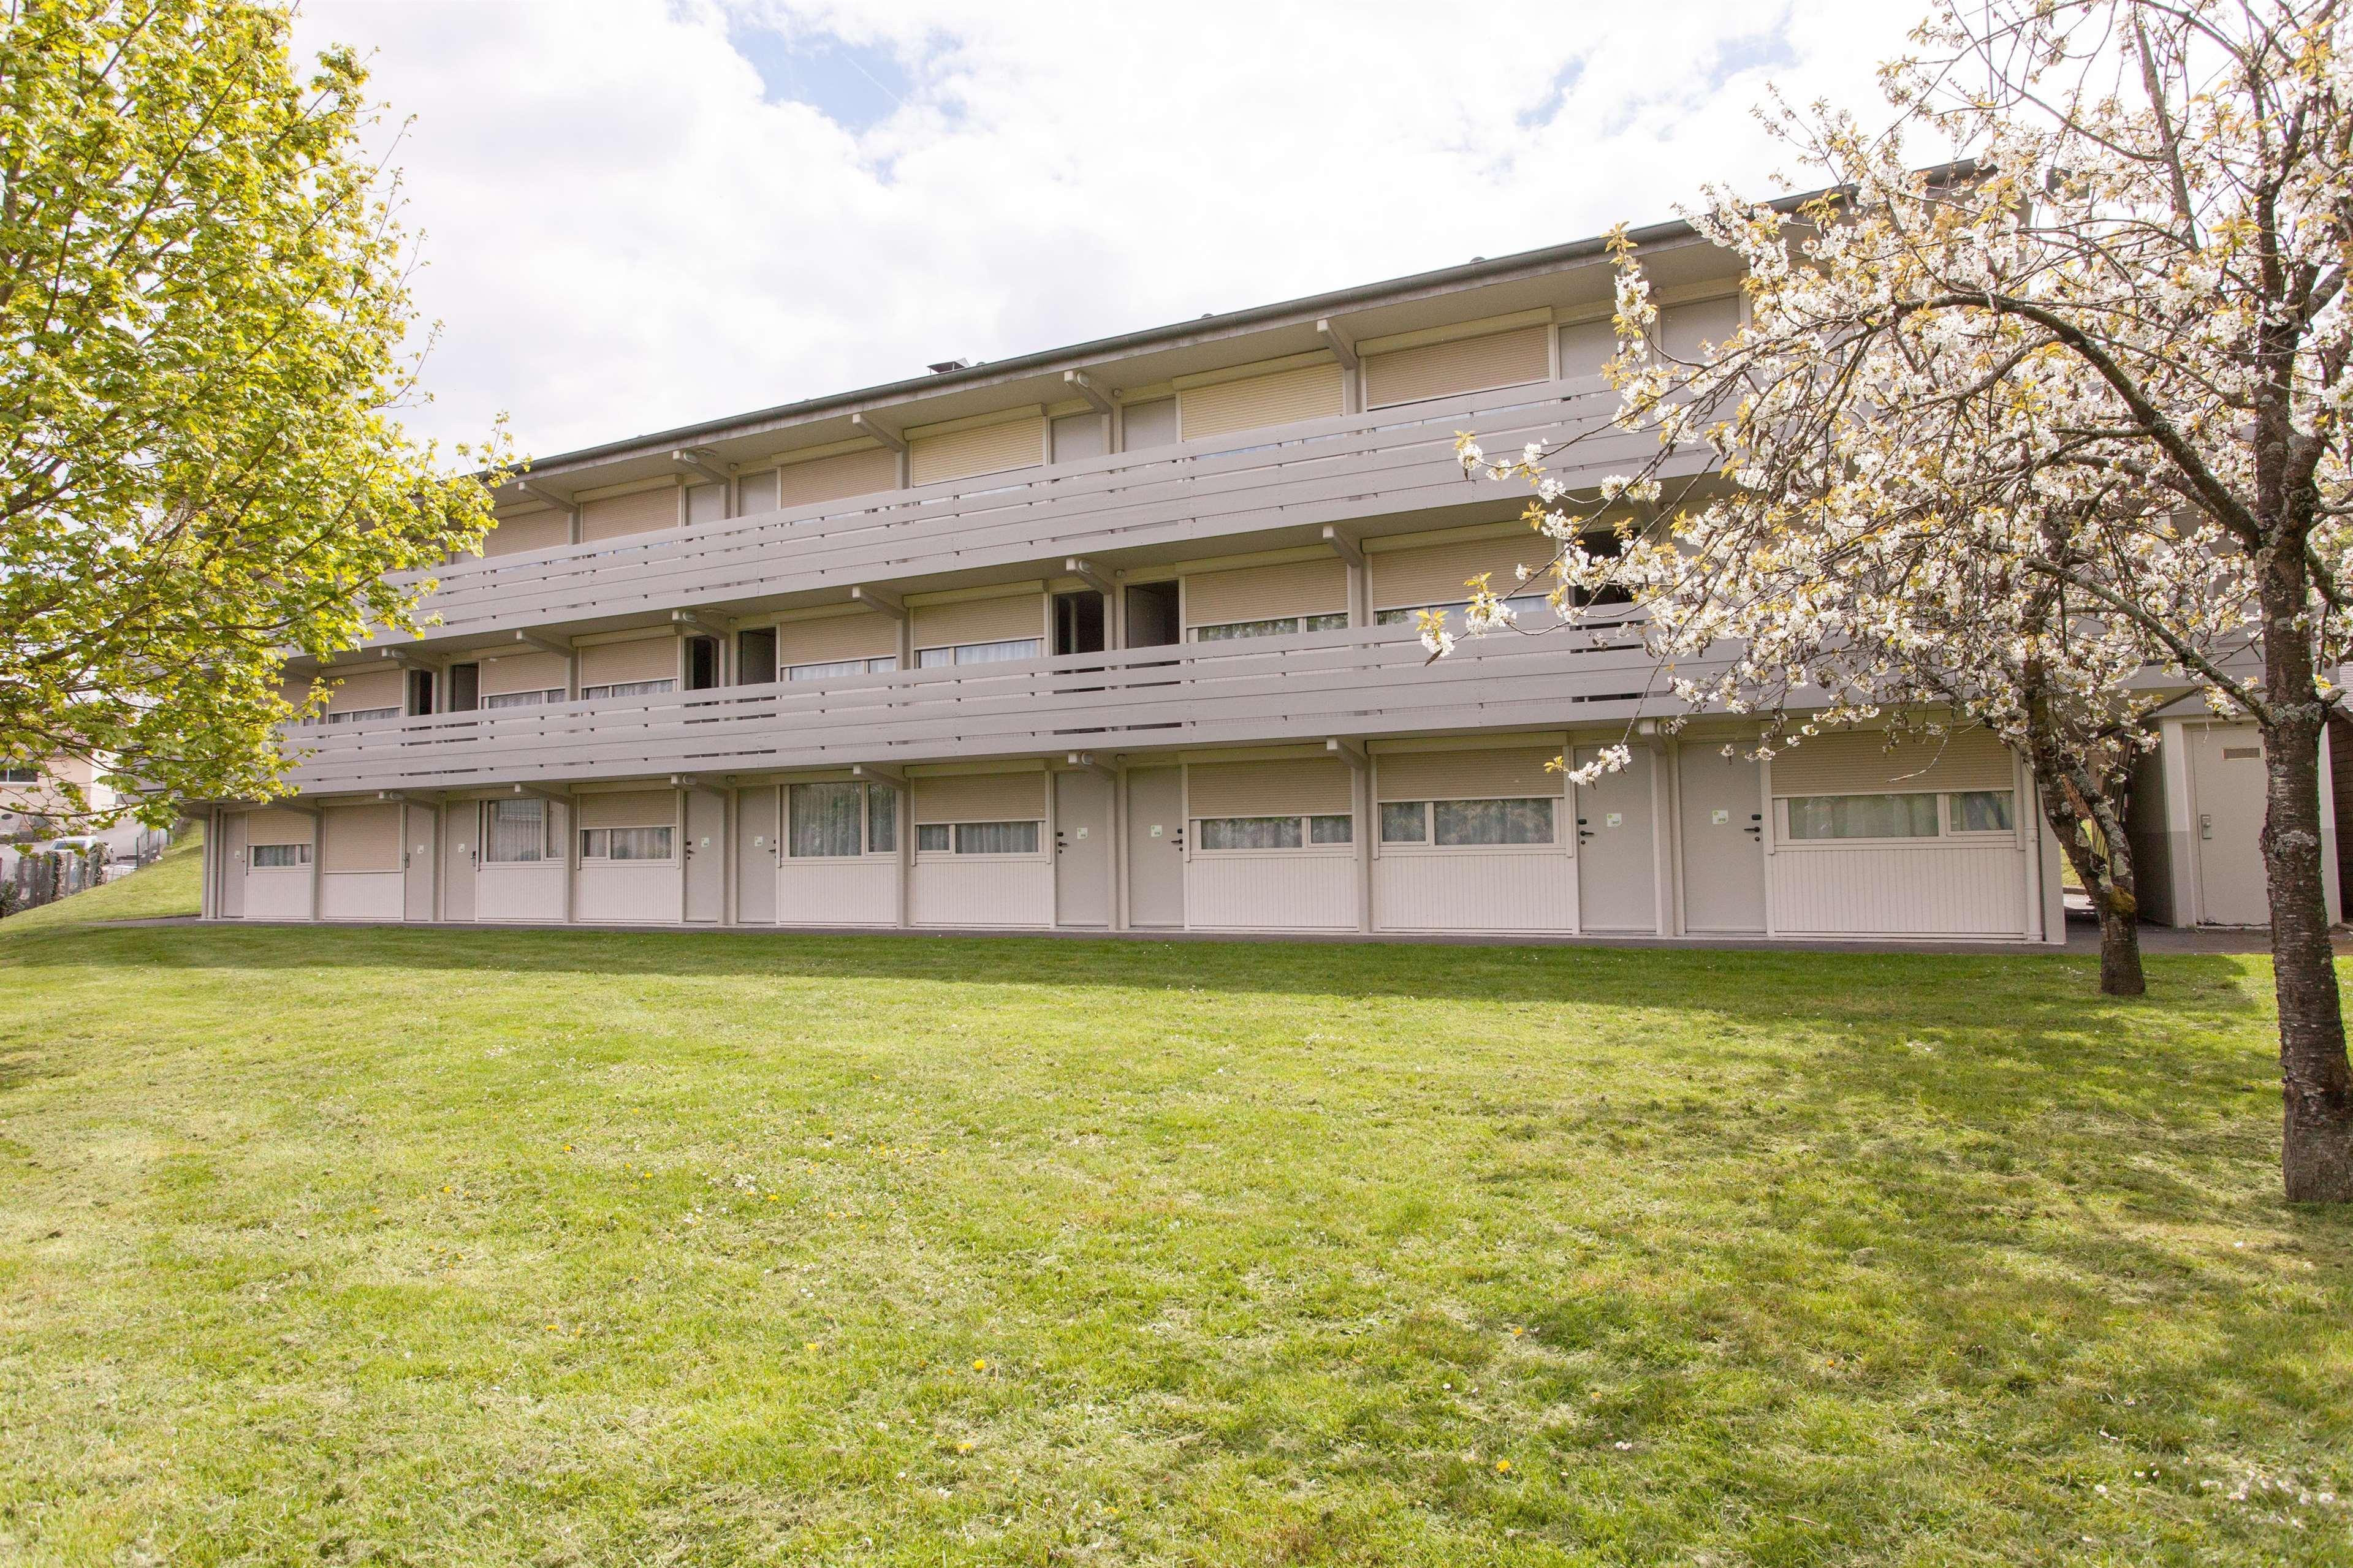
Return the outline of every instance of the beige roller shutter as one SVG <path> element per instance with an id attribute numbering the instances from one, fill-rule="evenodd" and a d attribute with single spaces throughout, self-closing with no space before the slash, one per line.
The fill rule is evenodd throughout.
<path id="1" fill-rule="evenodd" d="M 643 790 L 579 795 L 575 801 L 580 828 L 652 826 L 675 824 L 677 817 L 677 796 L 671 790 Z"/>
<path id="2" fill-rule="evenodd" d="M 886 448 L 878 447 L 786 465 L 776 471 L 776 506 L 786 509 L 892 489 L 897 488 L 897 454 Z"/>
<path id="3" fill-rule="evenodd" d="M 1386 801 L 1491 799 L 1556 797 L 1564 793 L 1565 775 L 1547 767 L 1563 754 L 1560 746 L 1546 746 L 1384 754 L 1375 759 L 1377 798 Z"/>
<path id="4" fill-rule="evenodd" d="M 568 661 L 561 655 L 536 651 L 529 653 L 480 660 L 480 691 L 484 697 L 517 692 L 565 689 L 569 675 Z"/>
<path id="5" fill-rule="evenodd" d="M 322 821 L 321 870 L 331 872 L 400 870 L 403 807 L 396 804 L 329 809 Z"/>
<path id="6" fill-rule="evenodd" d="M 570 543 L 570 521 L 568 512 L 554 509 L 501 519 L 485 536 L 481 546 L 486 556 L 493 557 L 561 547 Z"/>
<path id="7" fill-rule="evenodd" d="M 1371 576 L 1372 607 L 1376 610 L 1459 603 L 1469 599 L 1468 580 L 1490 573 L 1493 590 L 1506 596 L 1520 589 L 1515 568 L 1523 563 L 1536 569 L 1549 561 L 1553 548 L 1550 542 L 1525 529 L 1500 538 L 1465 540 L 1412 549 L 1368 552 L 1367 564 Z M 1551 582 L 1547 572 L 1532 580 L 1531 586 L 1541 592 Z"/>
<path id="8" fill-rule="evenodd" d="M 585 687 L 676 679 L 679 672 L 678 638 L 668 633 L 653 637 L 582 647 L 578 653 L 580 683 Z"/>
<path id="9" fill-rule="evenodd" d="M 1778 752 L 1771 761 L 1771 787 L 1776 796 L 1846 794 L 1911 793 L 2011 789 L 2016 784 L 2011 752 L 1989 731 L 1973 728 L 1942 739 L 1911 739 L 1887 750 L 1883 732 L 1867 731 L 1819 735 Z"/>
<path id="10" fill-rule="evenodd" d="M 1686 362 L 1696 361 L 1703 342 L 1721 346 L 1739 330 L 1742 300 L 1736 296 L 1725 296 L 1715 299 L 1668 306 L 1662 310 L 1656 337 L 1668 354 Z"/>
<path id="11" fill-rule="evenodd" d="M 921 648 L 1043 637 L 1045 611 L 1042 594 L 1024 594 L 912 606 L 914 647 Z"/>
<path id="12" fill-rule="evenodd" d="M 761 514 L 776 509 L 777 474 L 774 470 L 739 476 L 735 516 L 741 517 Z"/>
<path id="13" fill-rule="evenodd" d="M 1345 762 L 1324 757 L 1194 764 L 1187 769 L 1187 814 L 1193 818 L 1347 814 L 1353 811 L 1352 771 Z"/>
<path id="14" fill-rule="evenodd" d="M 311 817 L 300 813 L 265 808 L 247 813 L 248 845 L 311 844 L 315 825 Z"/>
<path id="15" fill-rule="evenodd" d="M 898 622 L 880 613 L 864 613 L 783 623 L 776 627 L 778 670 L 790 667 L 895 656 L 898 650 Z"/>
<path id="16" fill-rule="evenodd" d="M 1181 439 L 1191 440 L 1244 429 L 1334 416 L 1343 412 L 1341 371 L 1337 364 L 1306 366 L 1269 374 L 1180 390 L 1178 397 Z"/>
<path id="17" fill-rule="evenodd" d="M 912 483 L 923 485 L 1041 465 L 1045 458 L 1046 421 L 1042 416 L 1034 416 L 935 436 L 917 437 L 910 442 Z"/>
<path id="18" fill-rule="evenodd" d="M 1328 558 L 1188 574 L 1184 580 L 1185 617 L 1188 627 L 1284 616 L 1345 613 L 1348 607 L 1346 568 L 1337 558 Z"/>
<path id="19" fill-rule="evenodd" d="M 916 823 L 942 823 L 1042 820 L 1044 815 L 1044 775 L 1042 772 L 922 777 L 911 781 Z"/>
<path id="20" fill-rule="evenodd" d="M 404 705 L 403 673 L 397 667 L 366 671 L 343 678 L 334 684 L 327 707 L 330 712 L 345 712 L 400 707 Z"/>
<path id="21" fill-rule="evenodd" d="M 308 701 L 312 683 L 309 679 L 290 677 L 281 680 L 280 687 L 280 699 L 290 706 L 298 708 Z"/>
<path id="22" fill-rule="evenodd" d="M 1547 380 L 1550 372 L 1546 326 L 1538 324 L 1506 331 L 1410 348 L 1367 357 L 1364 362 L 1366 406 L 1382 406 Z"/>
<path id="23" fill-rule="evenodd" d="M 677 527 L 679 521 L 679 486 L 668 483 L 660 488 L 584 502 L 581 507 L 581 538 L 585 543 Z"/>
<path id="24" fill-rule="evenodd" d="M 1598 377 L 1618 351 L 1614 319 L 1605 317 L 1592 321 L 1567 325 L 1559 330 L 1561 375 L 1564 380 Z"/>

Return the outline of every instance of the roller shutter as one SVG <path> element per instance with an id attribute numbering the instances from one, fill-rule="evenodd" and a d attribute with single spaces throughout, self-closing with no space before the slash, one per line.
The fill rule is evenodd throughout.
<path id="1" fill-rule="evenodd" d="M 600 686 L 676 679 L 678 675 L 678 638 L 665 633 L 659 637 L 583 647 L 578 652 L 580 683 L 584 686 Z"/>
<path id="2" fill-rule="evenodd" d="M 1193 764 L 1187 769 L 1187 800 L 1188 816 L 1198 818 L 1350 814 L 1353 808 L 1353 779 L 1350 765 L 1337 759 L 1303 758 Z"/>
<path id="3" fill-rule="evenodd" d="M 1548 327 L 1539 324 L 1520 329 L 1415 347 L 1368 357 L 1363 362 L 1366 406 L 1377 407 L 1542 381 L 1549 378 Z"/>
<path id="4" fill-rule="evenodd" d="M 1177 398 L 1182 438 L 1187 441 L 1229 432 L 1337 416 L 1343 411 L 1341 370 L 1337 364 L 1311 365 L 1268 374 L 1181 390 Z"/>
<path id="5" fill-rule="evenodd" d="M 870 612 L 783 623 L 776 627 L 778 670 L 790 667 L 895 656 L 898 650 L 898 622 L 885 616 Z"/>
<path id="6" fill-rule="evenodd" d="M 912 483 L 923 485 L 1041 465 L 1045 458 L 1046 422 L 1041 415 L 934 436 L 916 437 L 910 442 Z"/>
<path id="7" fill-rule="evenodd" d="M 673 528 L 678 525 L 680 486 L 668 483 L 661 488 L 586 501 L 581 505 L 581 538 L 585 543 Z"/>
<path id="8" fill-rule="evenodd" d="M 642 790 L 580 795 L 575 800 L 580 828 L 654 826 L 676 824 L 678 810 L 677 794 L 670 790 Z"/>
<path id="9" fill-rule="evenodd" d="M 1436 545 L 1367 553 L 1374 610 L 1460 603 L 1469 599 L 1468 580 L 1490 573 L 1493 590 L 1507 597 L 1520 587 L 1515 569 L 1523 563 L 1535 569 L 1551 559 L 1552 542 L 1525 529 L 1503 537 L 1458 541 Z M 1550 582 L 1548 572 L 1532 580 L 1538 592 Z"/>
<path id="10" fill-rule="evenodd" d="M 1563 754 L 1560 745 L 1541 746 L 1381 754 L 1375 759 L 1377 794 L 1382 801 L 1508 799 L 1561 796 L 1566 775 L 1547 767 Z"/>
<path id="11" fill-rule="evenodd" d="M 483 697 L 524 691 L 565 689 L 569 678 L 569 662 L 561 655 L 536 651 L 494 658 L 485 658 L 480 661 L 480 691 Z"/>
<path id="12" fill-rule="evenodd" d="M 400 870 L 403 807 L 396 804 L 329 809 L 322 821 L 321 869 L 329 872 L 364 872 Z"/>
<path id="13" fill-rule="evenodd" d="M 776 471 L 776 506 L 786 509 L 892 489 L 898 487 L 897 455 L 889 449 L 880 447 L 786 465 Z"/>
<path id="14" fill-rule="evenodd" d="M 1344 613 L 1348 609 L 1346 567 L 1335 557 L 1194 574 L 1184 579 L 1186 625 L 1196 626 L 1289 616 Z"/>
<path id="15" fill-rule="evenodd" d="M 1777 796 L 1848 794 L 1909 793 L 2012 789 L 2016 781 L 2012 754 L 1989 731 L 1973 728 L 1939 739 L 1908 739 L 1889 751 L 1883 732 L 1864 731 L 1819 735 L 1778 752 L 1771 761 L 1772 793 Z"/>
<path id="16" fill-rule="evenodd" d="M 1022 594 L 912 606 L 914 647 L 924 648 L 1044 637 L 1044 603 L 1042 594 Z"/>
<path id="17" fill-rule="evenodd" d="M 315 826 L 312 818 L 301 813 L 264 808 L 247 813 L 248 845 L 311 844 Z"/>
<path id="18" fill-rule="evenodd" d="M 567 511 L 554 509 L 501 519 L 482 540 L 484 556 L 494 557 L 561 547 L 570 543 L 570 519 Z"/>
<path id="19" fill-rule="evenodd" d="M 1043 820 L 1045 774 L 1041 772 L 919 777 L 911 781 L 915 823 L 942 823 Z"/>
<path id="20" fill-rule="evenodd" d="M 329 712 L 351 712 L 404 706 L 403 672 L 396 667 L 362 672 L 340 679 L 333 686 L 328 704 Z"/>

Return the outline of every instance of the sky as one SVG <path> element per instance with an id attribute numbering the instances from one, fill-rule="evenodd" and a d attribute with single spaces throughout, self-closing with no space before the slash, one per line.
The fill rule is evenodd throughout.
<path id="1" fill-rule="evenodd" d="M 352 45 L 366 59 L 419 261 L 414 289 L 423 321 L 438 324 L 410 428 L 447 444 L 478 437 L 504 414 L 520 451 L 533 457 L 914 374 L 942 359 L 988 360 L 1666 219 L 1712 182 L 1756 197 L 1820 184 L 1755 119 L 1770 92 L 1881 116 L 1875 64 L 1901 51 L 1919 0 L 1655 0 L 1638 5 L 1189 0 L 1159 5 L 1008 0 L 303 0 L 296 46 Z"/>

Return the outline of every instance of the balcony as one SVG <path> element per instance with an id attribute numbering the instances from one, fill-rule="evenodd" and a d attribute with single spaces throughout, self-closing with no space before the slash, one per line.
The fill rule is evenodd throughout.
<path id="1" fill-rule="evenodd" d="M 1558 474 L 1574 486 L 1633 468 L 1656 450 L 1651 440 L 1605 429 L 1618 395 L 1590 376 L 899 490 L 591 544 L 460 563 L 433 574 L 440 584 L 421 607 L 441 623 L 426 630 L 427 647 L 456 648 L 543 627 L 581 632 L 628 626 L 679 610 L 731 611 L 839 601 L 852 584 L 891 584 L 904 591 L 967 581 L 974 572 L 1058 573 L 1064 558 L 1151 552 L 1163 560 L 1229 551 L 1246 537 L 1251 550 L 1316 542 L 1322 524 L 1393 519 L 1400 531 L 1493 518 L 1522 499 L 1505 487 L 1466 481 L 1453 454 L 1457 431 L 1473 430 L 1490 454 L 1589 436 Z"/>
<path id="2" fill-rule="evenodd" d="M 396 720 L 330 731 L 301 730 L 289 738 L 301 758 L 289 781 L 305 795 L 474 788 L 695 774 L 712 777 L 783 770 L 1036 756 L 1076 750 L 1129 753 L 1175 748 L 1614 722 L 1677 710 L 1660 669 L 1630 631 L 1504 635 L 1464 643 L 1453 657 L 1432 664 L 1409 628 L 1382 626 L 1285 637 L 1151 647 L 1025 661 Z"/>

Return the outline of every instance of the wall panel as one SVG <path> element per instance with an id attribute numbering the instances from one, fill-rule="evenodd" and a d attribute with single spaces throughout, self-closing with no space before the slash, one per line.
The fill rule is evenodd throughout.
<path id="1" fill-rule="evenodd" d="M 404 918 L 405 879 L 398 870 L 387 872 L 329 872 L 322 878 L 320 890 L 320 913 L 322 921 L 398 921 Z"/>
<path id="2" fill-rule="evenodd" d="M 2013 937 L 2024 933 L 2026 858 L 2011 844 L 1994 845 L 1791 849 L 1784 846 L 1767 858 L 1775 930 L 1778 935 L 1914 935 Z"/>
<path id="3" fill-rule="evenodd" d="M 924 926 L 978 927 L 1050 927 L 1053 915 L 1054 867 L 1044 858 L 1035 862 L 919 860 L 911 872 L 911 923 Z"/>
<path id="4" fill-rule="evenodd" d="M 1376 929 L 1397 931 L 1465 931 L 1544 933 L 1573 931 L 1577 920 L 1577 882 L 1574 861 L 1564 853 L 1488 853 L 1457 850 L 1425 853 L 1383 851 L 1373 862 Z"/>
<path id="5" fill-rule="evenodd" d="M 1356 882 L 1358 861 L 1354 850 L 1329 854 L 1303 850 L 1262 854 L 1227 854 L 1196 857 L 1187 861 L 1186 870 L 1187 929 L 1246 931 L 1355 930 L 1357 922 Z"/>
<path id="6" fill-rule="evenodd" d="M 624 924 L 676 923 L 681 919 L 681 869 L 677 863 L 585 863 L 579 867 L 575 900 L 575 919 L 582 922 Z"/>
<path id="7" fill-rule="evenodd" d="M 777 868 L 776 904 L 778 924 L 825 926 L 892 926 L 898 922 L 899 866 L 896 858 L 877 856 L 860 861 L 796 861 L 785 858 Z"/>

